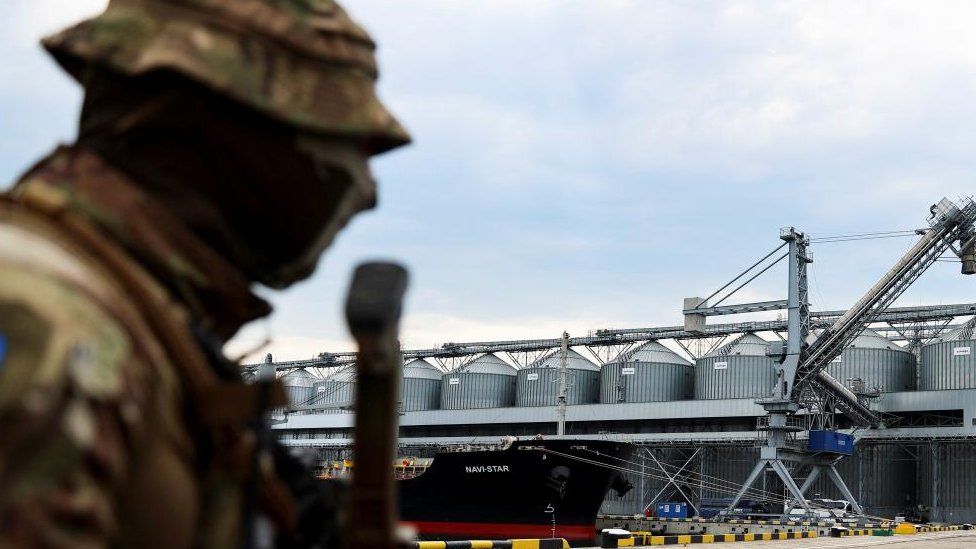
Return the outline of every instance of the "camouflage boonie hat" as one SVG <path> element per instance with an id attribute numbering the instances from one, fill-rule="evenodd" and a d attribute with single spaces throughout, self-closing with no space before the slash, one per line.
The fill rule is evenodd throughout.
<path id="1" fill-rule="evenodd" d="M 378 153 L 409 142 L 409 136 L 378 99 L 375 89 L 377 70 L 374 55 L 375 45 L 366 32 L 348 17 L 342 8 L 330 0 L 111 0 L 104 13 L 44 39 L 42 43 L 71 75 L 84 85 L 86 70 L 96 64 L 133 77 L 159 70 L 173 70 L 278 120 L 317 133 L 363 140 L 372 153 Z"/>

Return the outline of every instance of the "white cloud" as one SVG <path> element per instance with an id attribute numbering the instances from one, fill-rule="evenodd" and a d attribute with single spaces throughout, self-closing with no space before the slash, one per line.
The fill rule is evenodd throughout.
<path id="1" fill-rule="evenodd" d="M 416 301 L 404 322 L 404 341 L 413 347 L 463 340 L 556 337 L 564 328 L 579 334 L 593 328 L 680 322 L 680 295 L 701 294 L 777 243 L 776 229 L 787 223 L 812 232 L 889 230 L 920 225 L 930 201 L 971 191 L 976 150 L 976 35 L 970 28 L 976 5 L 969 2 L 838 2 L 766 3 L 505 1 L 481 2 L 363 0 L 346 6 L 377 38 L 382 65 L 381 92 L 417 139 L 412 148 L 381 159 L 382 207 L 365 222 L 354 223 L 314 281 L 275 300 L 285 306 L 273 320 L 275 356 L 298 358 L 349 347 L 338 314 L 321 310 L 340 302 L 333 278 L 376 250 L 407 254 L 416 271 Z M 38 37 L 100 9 L 104 0 L 15 1 L 7 17 L 19 23 L 0 42 L 11 54 L 0 69 L 0 84 L 21 111 L 31 102 L 40 117 L 75 92 L 35 47 Z M 814 248 L 821 302 L 841 308 L 884 271 L 908 242 L 883 242 Z M 6 131 L 0 158 L 18 159 L 19 166 L 0 166 L 8 174 L 20 169 L 52 135 L 38 135 L 23 158 L 27 132 L 64 135 L 42 122 L 16 133 Z M 910 299 L 964 301 L 965 285 L 947 274 L 932 286 L 923 279 Z M 778 278 L 741 297 L 773 300 L 781 294 Z M 243 350 L 264 336 L 251 334 L 234 344 Z M 553 270 L 574 261 L 552 284 Z"/>

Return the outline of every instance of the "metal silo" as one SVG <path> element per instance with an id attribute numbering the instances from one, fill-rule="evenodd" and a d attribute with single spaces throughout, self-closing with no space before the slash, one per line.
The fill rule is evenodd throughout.
<path id="1" fill-rule="evenodd" d="M 828 365 L 826 371 L 846 386 L 852 387 L 857 379 L 863 380 L 863 389 L 869 392 L 876 390 L 883 392 L 909 391 L 916 389 L 916 361 L 913 354 L 892 343 L 873 330 L 865 329 L 849 346 L 845 348 L 840 356 Z"/>
<path id="2" fill-rule="evenodd" d="M 517 372 L 516 393 L 516 406 L 555 406 L 558 400 L 561 350 L 556 350 Z M 572 349 L 567 351 L 567 404 L 573 405 L 594 403 L 598 399 L 600 378 L 599 367 Z"/>
<path id="3" fill-rule="evenodd" d="M 762 398 L 770 395 L 775 383 L 775 370 L 773 360 L 765 355 L 770 344 L 753 333 L 748 333 L 697 360 L 695 368 L 694 399 Z"/>
<path id="4" fill-rule="evenodd" d="M 352 408 L 355 398 L 355 385 L 356 373 L 354 363 L 338 368 L 324 379 L 315 383 L 312 405 L 321 409 L 322 412 L 339 411 Z"/>
<path id="5" fill-rule="evenodd" d="M 437 409 L 440 403 L 440 395 L 443 372 L 424 359 L 416 359 L 404 365 L 403 370 L 403 380 L 401 388 L 401 412 Z"/>
<path id="6" fill-rule="evenodd" d="M 635 349 L 619 356 L 602 368 L 601 375 L 600 403 L 631 402 L 648 402 L 678 400 L 690 398 L 692 393 L 694 368 L 693 364 L 656 341 L 651 341 L 641 345 Z"/>
<path id="7" fill-rule="evenodd" d="M 515 369 L 493 354 L 486 354 L 449 373 L 442 375 L 441 409 L 473 409 L 511 406 L 514 402 L 516 377 L 517 373 Z"/>
<path id="8" fill-rule="evenodd" d="M 929 344 L 922 347 L 919 368 L 919 390 L 976 389 L 976 338 L 974 338 L 974 325 L 976 321 L 975 317 L 962 326 Z"/>
<path id="9" fill-rule="evenodd" d="M 289 408 L 293 408 L 307 403 L 313 397 L 313 387 L 317 379 L 314 375 L 304 369 L 295 369 L 281 377 L 281 381 L 288 399 Z"/>

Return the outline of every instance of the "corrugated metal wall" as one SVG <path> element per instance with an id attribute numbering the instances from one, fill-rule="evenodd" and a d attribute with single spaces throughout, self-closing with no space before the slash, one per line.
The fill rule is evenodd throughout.
<path id="1" fill-rule="evenodd" d="M 700 483 L 697 490 L 700 498 L 730 498 L 734 496 L 737 489 L 746 479 L 759 458 L 759 449 L 755 447 L 710 447 L 703 449 L 701 456 L 702 462 L 700 468 L 701 474 Z M 779 493 L 781 487 L 778 479 L 774 473 L 770 472 L 761 476 L 754 485 L 753 491 L 774 492 Z M 719 479 L 726 481 L 722 483 Z"/>
<path id="2" fill-rule="evenodd" d="M 646 472 L 646 476 L 624 473 L 633 486 L 632 490 L 620 498 L 611 490 L 607 495 L 601 508 L 600 512 L 606 514 L 640 514 L 657 497 L 659 502 L 680 500 L 680 496 L 675 495 L 672 488 L 667 486 L 665 478 L 658 465 L 644 452 L 652 452 L 659 462 L 665 465 L 671 473 L 675 473 L 690 455 L 692 450 L 673 448 L 658 448 L 646 449 L 640 448 L 632 459 L 632 463 L 624 465 L 627 469 Z"/>
<path id="3" fill-rule="evenodd" d="M 948 341 L 926 345 L 921 349 L 921 358 L 919 366 L 919 390 L 935 390 L 976 388 L 976 340 L 963 340 L 959 341 Z"/>
<path id="4" fill-rule="evenodd" d="M 917 463 L 915 453 L 902 446 L 886 444 L 874 445 L 858 443 L 854 456 L 843 459 L 837 465 L 838 471 L 852 493 L 862 506 L 867 514 L 886 517 L 893 517 L 906 511 L 917 499 L 916 473 Z M 844 499 L 841 493 L 830 480 L 822 476 L 807 493 L 808 497 L 815 498 Z"/>
<path id="5" fill-rule="evenodd" d="M 911 446 L 884 444 L 859 444 L 855 456 L 841 460 L 837 466 L 848 487 L 869 514 L 893 518 L 915 504 L 930 502 L 932 498 L 930 486 L 924 476 L 931 473 L 931 456 L 925 464 L 919 462 L 918 458 L 926 459 L 926 453 Z M 759 448 L 737 446 L 733 447 L 702 447 L 683 476 L 683 487 L 697 505 L 702 498 L 730 498 L 752 470 L 759 456 Z M 936 519 L 957 522 L 976 521 L 976 457 L 976 444 L 943 445 L 938 454 L 942 467 L 940 474 L 942 510 Z M 601 509 L 603 513 L 630 514 L 642 512 L 666 483 L 654 462 L 639 455 L 635 457 L 654 478 L 645 478 L 642 482 L 639 475 L 628 475 L 635 488 L 622 499 L 609 493 Z M 785 488 L 775 473 L 767 469 L 757 481 L 748 497 L 765 496 L 781 500 L 785 498 Z M 694 450 L 670 448 L 650 449 L 674 473 Z M 806 494 L 812 498 L 844 499 L 827 477 L 821 477 Z M 682 497 L 669 487 L 658 501 L 680 501 Z M 773 504 L 771 511 L 776 512 L 782 508 Z M 798 482 L 808 473 L 803 468 Z M 641 471 L 640 465 L 627 466 Z"/>
<path id="6" fill-rule="evenodd" d="M 516 393 L 515 402 L 516 406 L 552 406 L 557 404 L 559 387 L 559 370 L 555 368 L 525 368 L 518 371 L 516 385 Z M 571 405 L 595 403 L 599 394 L 600 376 L 598 371 L 567 368 L 567 403 Z"/>
<path id="7" fill-rule="evenodd" d="M 954 523 L 976 523 L 976 444 L 971 442 L 959 443 L 941 442 L 918 446 L 919 464 L 918 482 L 920 489 L 919 502 L 931 507 L 930 520 Z"/>
<path id="8" fill-rule="evenodd" d="M 694 370 L 692 366 L 681 364 L 673 364 L 633 361 L 629 362 L 610 362 L 601 369 L 600 378 L 600 403 L 672 401 L 690 398 L 692 394 Z"/>
<path id="9" fill-rule="evenodd" d="M 355 397 L 355 382 L 325 380 L 316 383 L 314 387 L 315 394 L 314 395 L 313 406 L 319 406 L 349 407 L 353 405 Z M 341 412 L 342 410 L 337 409 L 333 410 L 326 409 L 321 411 L 322 413 Z"/>
<path id="10" fill-rule="evenodd" d="M 650 449 L 672 474 L 678 476 L 684 491 L 697 506 L 702 498 L 732 498 L 740 485 L 748 476 L 760 455 L 757 447 L 704 447 L 699 449 L 689 465 L 682 472 L 678 472 L 695 450 L 686 448 L 658 448 Z M 601 508 L 601 513 L 624 514 L 641 513 L 649 504 L 670 501 L 683 501 L 682 495 L 671 486 L 667 486 L 665 476 L 651 458 L 643 457 L 641 462 L 642 468 L 628 465 L 628 468 L 647 471 L 650 476 L 643 478 L 639 475 L 627 475 L 635 488 L 622 499 L 609 493 Z M 782 485 L 773 472 L 767 472 L 757 482 L 753 489 L 753 493 L 761 492 L 782 494 Z M 652 500 L 656 496 L 660 496 L 657 501 Z"/>
<path id="11" fill-rule="evenodd" d="M 511 406 L 514 404 L 516 375 L 489 374 L 466 372 L 445 374 L 442 380 L 441 395 L 441 408 L 446 410 L 455 409 L 473 409 Z"/>
<path id="12" fill-rule="evenodd" d="M 409 378 L 404 378 L 402 382 L 401 411 L 416 411 L 437 409 L 440 404 L 440 396 L 442 381 L 435 379 Z"/>
<path id="13" fill-rule="evenodd" d="M 856 378 L 862 379 L 867 390 L 879 389 L 883 392 L 909 391 L 916 389 L 916 370 L 915 357 L 910 352 L 886 349 L 868 348 L 849 348 L 845 348 L 839 360 L 830 363 L 825 370 L 846 386 L 850 386 L 848 380 Z"/>
<path id="14" fill-rule="evenodd" d="M 292 385 L 285 385 L 284 387 L 290 408 L 307 403 L 313 397 L 313 387 L 307 387 Z"/>
<path id="15" fill-rule="evenodd" d="M 694 399 L 761 398 L 770 394 L 775 383 L 775 375 L 774 364 L 770 358 L 763 356 L 736 355 L 726 356 L 705 357 L 697 360 L 695 366 Z"/>

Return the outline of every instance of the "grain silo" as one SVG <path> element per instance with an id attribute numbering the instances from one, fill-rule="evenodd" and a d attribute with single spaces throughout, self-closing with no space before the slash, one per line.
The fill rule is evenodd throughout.
<path id="1" fill-rule="evenodd" d="M 916 361 L 914 355 L 889 341 L 878 333 L 870 329 L 865 329 L 850 345 L 843 350 L 842 354 L 827 366 L 826 371 L 847 387 L 853 387 L 860 383 L 855 380 L 860 380 L 864 390 L 868 392 L 878 391 L 885 392 L 910 391 L 916 389 Z"/>
<path id="2" fill-rule="evenodd" d="M 403 380 L 401 388 L 401 412 L 437 409 L 440 403 L 440 395 L 443 372 L 424 359 L 414 359 L 403 366 Z"/>
<path id="3" fill-rule="evenodd" d="M 310 401 L 313 396 L 313 387 L 317 379 L 314 375 L 302 368 L 293 370 L 281 377 L 281 381 L 288 399 L 289 409 L 306 404 Z"/>
<path id="4" fill-rule="evenodd" d="M 922 347 L 919 368 L 919 390 L 976 389 L 976 338 L 974 338 L 974 325 L 976 321 L 975 317 L 963 325 L 929 344 Z"/>
<path id="5" fill-rule="evenodd" d="M 692 363 L 656 341 L 651 341 L 641 345 L 635 349 L 620 355 L 601 369 L 600 403 L 669 401 L 688 399 L 692 394 L 694 369 Z"/>
<path id="6" fill-rule="evenodd" d="M 512 406 L 515 399 L 516 369 L 490 353 L 481 356 L 451 372 L 442 376 L 441 409 L 474 409 Z"/>
<path id="7" fill-rule="evenodd" d="M 558 403 L 559 382 L 562 351 L 558 349 L 534 362 L 529 366 L 518 371 L 517 376 L 515 402 L 517 406 L 552 406 Z M 566 382 L 567 386 L 567 405 L 588 404 L 596 402 L 599 394 L 600 370 L 598 366 L 570 348 L 567 352 Z"/>
<path id="8" fill-rule="evenodd" d="M 322 412 L 339 411 L 351 409 L 354 403 L 355 395 L 355 386 L 356 372 L 354 363 L 337 368 L 324 379 L 315 383 L 313 405 Z"/>
<path id="9" fill-rule="evenodd" d="M 694 399 L 762 398 L 770 395 L 775 383 L 775 369 L 773 360 L 765 354 L 770 344 L 753 333 L 748 333 L 697 360 L 695 368 Z"/>

